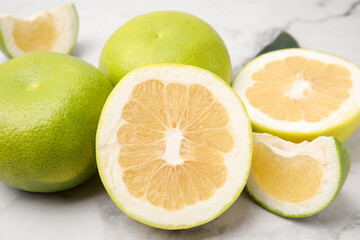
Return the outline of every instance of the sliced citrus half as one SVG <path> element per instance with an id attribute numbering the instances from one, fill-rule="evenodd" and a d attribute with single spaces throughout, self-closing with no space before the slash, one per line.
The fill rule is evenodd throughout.
<path id="1" fill-rule="evenodd" d="M 193 66 L 166 64 L 148 66 L 132 71 L 123 78 L 111 93 L 103 110 L 97 133 L 97 163 L 102 181 L 113 201 L 127 214 L 138 221 L 155 227 L 167 229 L 179 229 L 188 228 L 208 222 L 222 213 L 237 199 L 245 184 L 250 169 L 252 149 L 252 136 L 250 123 L 245 109 L 237 94 L 217 76 L 205 70 Z"/>
<path id="2" fill-rule="evenodd" d="M 78 16 L 74 4 L 67 4 L 51 10 L 44 10 L 29 18 L 19 18 L 8 14 L 0 16 L 0 50 L 10 58 L 19 56 L 26 53 L 36 51 L 52 51 L 64 53 L 70 53 L 76 42 L 78 30 Z"/>
<path id="3" fill-rule="evenodd" d="M 360 123 L 360 71 L 359 67 L 348 61 L 325 53 L 303 49 L 288 49 L 270 52 L 256 58 L 245 66 L 234 79 L 233 88 L 243 100 L 249 114 L 255 132 L 267 132 L 293 142 L 301 142 L 305 140 L 312 140 L 320 136 L 335 136 L 341 141 L 345 141 L 358 127 Z"/>
<path id="4" fill-rule="evenodd" d="M 322 136 L 317 138 L 311 142 L 306 141 L 298 144 L 286 141 L 272 135 L 264 133 L 254 133 L 253 153 L 252 166 L 246 188 L 252 198 L 258 203 L 266 209 L 274 213 L 282 216 L 296 218 L 301 217 L 310 216 L 320 211 L 329 205 L 337 195 L 342 187 L 345 181 L 349 171 L 351 163 L 351 156 L 340 141 L 333 137 L 326 137 Z"/>

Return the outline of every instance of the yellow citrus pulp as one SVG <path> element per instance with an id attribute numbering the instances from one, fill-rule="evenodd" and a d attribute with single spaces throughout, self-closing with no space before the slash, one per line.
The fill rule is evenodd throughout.
<path id="1" fill-rule="evenodd" d="M 353 85 L 350 71 L 338 64 L 327 64 L 318 60 L 296 56 L 291 56 L 284 59 L 271 61 L 265 65 L 263 69 L 259 70 L 252 74 L 252 78 L 256 83 L 245 91 L 250 104 L 272 118 L 277 120 L 294 122 L 304 120 L 308 122 L 317 122 L 329 116 L 331 111 L 337 110 L 350 96 L 350 90 Z"/>
<path id="2" fill-rule="evenodd" d="M 321 210 L 330 204 L 340 190 L 348 174 L 351 162 L 350 155 L 342 144 L 338 140 L 333 137 L 326 137 L 322 136 L 311 142 L 303 142 L 299 144 L 285 141 L 269 134 L 262 134 L 254 133 L 254 148 L 251 172 L 247 184 L 247 189 L 251 196 L 261 205 L 270 211 L 282 216 L 295 217 L 301 217 L 313 215 Z"/>
<path id="3" fill-rule="evenodd" d="M 254 146 L 253 165 L 254 177 L 257 183 L 269 194 L 280 200 L 294 203 L 301 202 L 310 198 L 316 194 L 321 183 L 323 175 L 323 170 L 321 165 L 317 160 L 310 156 L 303 155 L 299 155 L 292 157 L 285 157 L 275 153 L 263 143 L 260 143 Z"/>
<path id="4" fill-rule="evenodd" d="M 44 10 L 29 18 L 18 18 L 8 14 L 0 16 L 0 50 L 4 52 L 4 54 L 10 57 L 15 57 L 34 51 L 53 51 L 65 53 L 70 53 L 76 42 L 78 27 L 78 19 L 74 4 L 67 4 L 51 10 Z"/>
<path id="5" fill-rule="evenodd" d="M 119 129 L 117 134 L 118 140 L 121 145 L 119 163 L 124 170 L 123 179 L 129 192 L 135 197 L 144 198 L 152 204 L 171 210 L 181 209 L 185 206 L 210 198 L 216 190 L 226 182 L 227 170 L 224 164 L 223 154 L 231 151 L 234 146 L 234 141 L 231 135 L 231 126 L 228 126 L 228 115 L 223 105 L 216 101 L 211 93 L 203 86 L 196 84 L 186 85 L 179 83 L 164 84 L 158 80 L 147 80 L 137 85 L 132 92 L 132 96 L 123 109 L 122 117 L 126 122 Z"/>
<path id="6" fill-rule="evenodd" d="M 250 165 L 251 145 L 251 134 L 245 111 L 240 100 L 221 79 L 206 71 L 198 68 L 180 65 L 159 65 L 141 69 L 129 74 L 119 84 L 110 96 L 103 112 L 98 133 L 97 145 L 99 170 L 103 181 L 114 201 L 127 213 L 140 221 L 163 228 L 186 228 L 210 220 L 224 210 L 225 206 L 234 201 L 242 189 Z M 164 213 L 168 215 L 150 219 L 147 212 L 154 214 Z M 143 207 L 143 213 L 130 210 L 137 204 Z M 200 215 L 192 219 L 190 209 L 195 209 Z M 129 198 L 138 201 L 128 204 Z M 213 211 L 206 208 L 215 204 Z M 116 185 L 115 181 L 121 181 L 121 187 Z M 109 156 L 118 151 L 117 157 Z M 234 125 L 237 118 L 239 126 Z M 107 124 L 106 119 L 113 120 Z M 217 198 L 223 198 L 217 202 Z"/>
<path id="7" fill-rule="evenodd" d="M 26 20 L 22 19 L 18 19 L 14 22 L 13 37 L 16 44 L 23 52 L 40 51 L 46 51 L 51 49 L 54 45 L 59 33 L 55 26 L 54 19 L 49 13 L 47 13 L 31 21 Z"/>
<path id="8" fill-rule="evenodd" d="M 302 49 L 287 49 L 272 52 L 259 56 L 243 68 L 235 78 L 233 88 L 242 98 L 246 106 L 255 131 L 262 132 L 268 132 L 294 142 L 301 142 L 305 140 L 311 140 L 322 135 L 335 136 L 344 142 L 356 130 L 360 123 L 360 100 L 359 96 L 360 84 L 360 70 L 356 65 L 337 57 L 314 51 Z"/>

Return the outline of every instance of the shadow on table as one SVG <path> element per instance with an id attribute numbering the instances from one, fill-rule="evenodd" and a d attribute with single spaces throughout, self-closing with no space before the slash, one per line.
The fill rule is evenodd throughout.
<path id="1" fill-rule="evenodd" d="M 188 238 L 197 239 L 207 239 L 213 237 L 219 236 L 223 234 L 230 234 L 234 230 L 238 231 L 242 228 L 242 224 L 249 219 L 253 212 L 257 206 L 253 203 L 248 194 L 244 191 L 239 198 L 227 211 L 214 220 L 204 225 L 190 229 L 184 230 L 169 231 L 165 234 L 170 238 L 173 237 L 177 237 L 185 239 L 190 239 Z"/>
<path id="2" fill-rule="evenodd" d="M 335 235 L 342 233 L 343 231 L 352 229 L 358 227 L 360 224 L 360 211 L 356 209 L 353 209 L 354 207 L 350 200 L 352 196 L 344 192 L 340 192 L 336 199 L 325 209 L 319 213 L 312 216 L 298 219 L 293 219 L 293 221 L 300 225 L 313 229 L 326 229 L 326 231 L 331 232 Z"/>
<path id="3" fill-rule="evenodd" d="M 69 198 L 75 201 L 79 201 L 93 197 L 94 197 L 101 194 L 106 193 L 104 186 L 103 186 L 99 175 L 97 171 L 92 177 L 85 182 L 74 188 L 56 193 L 60 196 L 65 198 Z"/>
<path id="4" fill-rule="evenodd" d="M 121 228 L 117 227 L 116 229 L 127 229 L 127 232 L 133 233 L 136 235 L 141 232 L 142 234 L 137 236 L 142 239 L 144 235 L 149 239 L 208 239 L 214 237 L 218 237 L 226 235 L 231 235 L 231 232 L 235 231 L 241 231 L 241 228 L 245 228 L 245 221 L 248 221 L 252 214 L 258 206 L 252 202 L 250 198 L 246 192 L 243 192 L 238 200 L 223 214 L 214 220 L 206 224 L 194 228 L 182 230 L 164 230 L 151 227 L 129 219 L 122 219 Z M 117 220 L 124 217 L 128 218 L 125 214 L 121 213 Z M 113 236 L 120 236 L 118 232 L 113 232 Z M 115 227 L 109 227 L 110 231 L 114 231 Z"/>
<path id="5" fill-rule="evenodd" d="M 69 204 L 85 200 L 91 198 L 95 197 L 106 192 L 102 184 L 98 173 L 95 173 L 92 177 L 83 183 L 78 186 L 71 189 L 58 192 L 48 193 L 38 193 L 30 192 L 19 190 L 9 187 L 8 187 L 7 191 L 14 191 L 17 196 L 17 200 L 25 199 L 28 201 L 40 201 L 44 200 L 49 203 L 52 199 L 57 204 L 61 203 L 62 204 Z"/>
<path id="6" fill-rule="evenodd" d="M 355 132 L 350 138 L 345 141 L 344 145 L 345 145 L 347 149 L 350 153 L 352 157 L 353 162 L 355 161 L 359 161 L 358 158 L 359 155 L 360 157 L 360 150 L 358 146 L 360 141 L 360 128 L 358 128 Z"/>
<path id="7" fill-rule="evenodd" d="M 201 239 L 218 238 L 220 239 L 229 237 L 233 237 L 235 232 L 241 234 L 243 232 L 249 232 L 249 222 L 256 222 L 260 216 L 256 216 L 255 212 L 259 212 L 260 207 L 252 201 L 246 192 L 243 192 L 238 200 L 222 215 L 209 223 L 191 229 L 170 231 L 153 228 L 134 221 L 130 221 L 124 213 L 118 213 L 116 226 L 122 225 L 120 229 L 125 229 L 132 234 L 142 233 L 142 235 L 137 235 L 142 239 L 143 235 L 149 237 L 148 239 Z M 261 216 L 268 221 L 276 221 L 282 223 L 273 226 L 277 228 L 282 224 L 286 226 L 294 228 L 294 235 L 298 229 L 315 229 L 323 231 L 330 231 L 334 234 L 356 227 L 360 224 L 360 212 L 351 210 L 352 204 L 349 204 L 351 196 L 343 191 L 330 206 L 314 216 L 297 219 L 284 218 L 272 214 L 262 209 L 265 213 Z M 114 236 L 121 236 L 118 231 Z M 253 231 L 254 237 L 258 234 Z M 262 239 L 267 238 L 263 234 Z M 114 229 L 114 226 L 108 229 Z"/>
<path id="8" fill-rule="evenodd" d="M 87 53 L 93 49 L 94 49 L 94 47 L 90 42 L 82 41 L 78 39 L 78 40 L 73 49 L 70 55 L 79 58 L 83 58 L 85 55 Z"/>

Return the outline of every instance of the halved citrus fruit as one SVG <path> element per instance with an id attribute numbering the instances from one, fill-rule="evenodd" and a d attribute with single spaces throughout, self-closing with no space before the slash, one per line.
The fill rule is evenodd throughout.
<path id="1" fill-rule="evenodd" d="M 263 133 L 254 133 L 254 148 L 252 165 L 247 185 L 247 190 L 253 199 L 266 209 L 276 214 L 283 216 L 296 218 L 301 217 L 310 216 L 320 211 L 329 205 L 337 195 L 342 187 L 345 181 L 349 171 L 351 163 L 351 156 L 340 141 L 333 137 L 327 137 L 321 136 L 311 142 L 304 142 L 297 144 L 285 141 L 275 136 Z"/>
<path id="2" fill-rule="evenodd" d="M 256 58 L 245 66 L 234 79 L 233 88 L 243 100 L 248 112 L 255 132 L 267 132 L 293 142 L 301 142 L 305 140 L 312 140 L 320 136 L 334 136 L 343 141 L 350 137 L 360 124 L 360 71 L 359 67 L 343 59 L 324 53 L 311 50 L 299 49 L 288 49 L 270 52 Z"/>
<path id="3" fill-rule="evenodd" d="M 52 51 L 64 53 L 70 53 L 76 42 L 78 30 L 78 16 L 74 4 L 67 4 L 51 10 L 44 10 L 29 18 L 18 18 L 8 14 L 0 16 L 0 50 L 10 58 L 19 56 L 25 53 L 36 51 Z"/>
<path id="4" fill-rule="evenodd" d="M 97 135 L 97 162 L 101 178 L 111 198 L 126 214 L 141 222 L 155 227 L 167 229 L 179 229 L 188 228 L 208 222 L 222 213 L 237 199 L 245 184 L 251 163 L 252 145 L 252 136 L 250 123 L 245 109 L 240 99 L 227 84 L 215 75 L 205 70 L 192 66 L 169 64 L 149 66 L 132 71 L 121 80 L 109 97 L 102 112 Z"/>

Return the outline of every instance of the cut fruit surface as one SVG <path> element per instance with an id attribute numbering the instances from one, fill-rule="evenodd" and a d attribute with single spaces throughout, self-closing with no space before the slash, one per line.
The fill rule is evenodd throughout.
<path id="1" fill-rule="evenodd" d="M 312 140 L 321 135 L 336 136 L 339 140 L 344 141 L 356 130 L 360 123 L 360 70 L 356 65 L 337 57 L 324 53 L 302 49 L 288 49 L 275 51 L 259 56 L 244 67 L 234 79 L 233 87 L 243 100 L 246 106 L 255 132 L 268 132 L 294 142 L 301 142 L 305 140 Z"/>
<path id="2" fill-rule="evenodd" d="M 267 134 L 262 134 L 254 133 L 254 148 L 252 166 L 247 184 L 247 189 L 253 199 L 266 209 L 278 215 L 289 217 L 303 217 L 312 215 L 320 211 L 329 205 L 339 192 L 348 174 L 351 163 L 351 159 L 350 155 L 343 145 L 335 137 L 320 137 L 311 142 L 304 142 L 297 144 L 285 141 L 277 137 Z"/>
<path id="3" fill-rule="evenodd" d="M 205 70 L 192 66 L 169 64 L 160 64 L 137 69 L 125 76 L 113 91 L 104 107 L 98 130 L 97 141 L 97 162 L 101 178 L 109 194 L 117 205 L 127 214 L 140 222 L 160 228 L 173 229 L 189 228 L 210 221 L 227 209 L 237 198 L 244 186 L 250 168 L 252 149 L 252 137 L 250 124 L 244 107 L 238 96 L 217 76 Z"/>
<path id="4" fill-rule="evenodd" d="M 29 18 L 19 18 L 9 15 L 4 15 L 0 16 L 0 50 L 9 57 L 16 57 L 28 52 L 37 51 L 52 51 L 64 53 L 70 53 L 76 42 L 78 30 L 78 19 L 74 4 L 69 4 L 50 10 L 44 10 Z"/>

